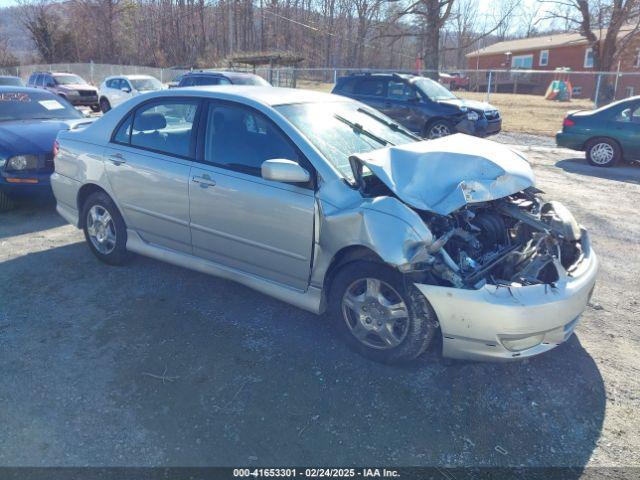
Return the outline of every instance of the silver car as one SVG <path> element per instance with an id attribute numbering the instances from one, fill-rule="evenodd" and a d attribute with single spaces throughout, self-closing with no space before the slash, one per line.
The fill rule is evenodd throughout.
<path id="1" fill-rule="evenodd" d="M 423 142 L 379 112 L 345 97 L 300 90 L 255 87 L 223 86 L 160 91 L 131 99 L 83 130 L 60 132 L 52 184 L 59 214 L 84 231 L 89 248 L 103 262 L 123 265 L 132 252 L 236 281 L 318 315 L 328 309 L 347 341 L 358 351 L 378 361 L 391 362 L 416 358 L 441 334 L 444 357 L 500 361 L 528 357 L 550 350 L 570 337 L 594 289 L 598 264 L 587 233 L 561 203 L 541 199 L 528 162 L 517 152 L 493 142 L 459 134 Z"/>

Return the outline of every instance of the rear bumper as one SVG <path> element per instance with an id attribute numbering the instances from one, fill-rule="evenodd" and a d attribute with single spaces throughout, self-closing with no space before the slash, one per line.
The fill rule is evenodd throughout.
<path id="1" fill-rule="evenodd" d="M 558 131 L 555 137 L 557 146 L 560 147 L 576 150 L 584 150 L 584 145 L 587 139 L 583 135 L 579 135 L 562 131 Z"/>
<path id="2" fill-rule="evenodd" d="M 534 356 L 552 349 L 567 340 L 572 334 L 585 308 L 594 289 L 598 268 L 598 261 L 595 253 L 591 250 L 587 234 L 583 231 L 583 258 L 577 268 L 560 279 L 554 287 L 547 285 L 537 285 L 507 288 L 488 285 L 477 290 L 468 290 L 420 284 L 415 285 L 429 301 L 437 314 L 443 337 L 443 356 L 461 359 L 503 361 Z"/>

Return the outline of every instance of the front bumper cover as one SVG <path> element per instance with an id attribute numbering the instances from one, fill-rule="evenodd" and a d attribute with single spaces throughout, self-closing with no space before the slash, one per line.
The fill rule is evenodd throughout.
<path id="1" fill-rule="evenodd" d="M 587 233 L 582 229 L 583 257 L 577 267 L 558 281 L 555 286 L 541 285 L 506 287 L 487 285 L 477 290 L 469 290 L 421 284 L 415 285 L 433 306 L 441 327 L 443 339 L 443 356 L 452 358 L 476 360 L 509 360 L 534 356 L 554 348 L 569 338 L 578 322 L 581 314 L 586 307 L 594 288 L 598 269 L 598 260 L 590 245 Z M 515 339 L 524 339 L 536 336 L 541 339 L 540 343 L 520 351 L 509 350 L 503 342 Z"/>

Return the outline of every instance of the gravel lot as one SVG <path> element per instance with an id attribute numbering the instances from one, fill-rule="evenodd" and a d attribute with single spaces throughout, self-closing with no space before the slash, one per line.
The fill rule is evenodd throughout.
<path id="1" fill-rule="evenodd" d="M 576 334 L 567 344 L 529 361 L 505 364 L 446 362 L 432 351 L 411 366 L 395 367 L 375 364 L 349 351 L 337 338 L 328 318 L 318 318 L 238 285 L 138 256 L 126 267 L 110 267 L 100 263 L 88 250 L 79 231 L 64 223 L 51 206 L 31 205 L 0 215 L 0 346 L 0 426 L 0 465 L 74 466 L 85 465 L 149 466 L 254 465 L 314 465 L 640 466 L 640 327 L 640 215 L 640 168 L 633 166 L 597 170 L 567 151 L 531 147 L 527 153 L 534 165 L 540 188 L 568 205 L 589 231 L 602 265 L 598 286 Z"/>

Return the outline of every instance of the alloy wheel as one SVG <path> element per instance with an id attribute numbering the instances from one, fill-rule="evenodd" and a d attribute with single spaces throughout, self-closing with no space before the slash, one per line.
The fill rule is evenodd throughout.
<path id="1" fill-rule="evenodd" d="M 409 312 L 407 306 L 398 292 L 386 282 L 376 278 L 363 278 L 355 281 L 347 288 L 342 299 L 342 311 L 344 320 L 352 335 L 360 342 L 368 347 L 385 350 L 398 346 L 405 338 L 409 330 Z"/>
<path id="2" fill-rule="evenodd" d="M 601 165 L 607 165 L 613 160 L 615 153 L 613 148 L 610 144 L 605 142 L 601 142 L 596 144 L 591 148 L 590 153 L 591 160 L 596 164 Z"/>
<path id="3" fill-rule="evenodd" d="M 446 124 L 442 123 L 437 123 L 431 127 L 429 131 L 429 138 L 431 139 L 440 138 L 451 134 L 451 130 Z"/>
<path id="4" fill-rule="evenodd" d="M 93 205 L 87 214 L 86 222 L 88 235 L 91 242 L 98 252 L 104 255 L 108 255 L 115 249 L 116 243 L 116 232 L 115 225 L 111 216 L 107 210 L 102 205 Z"/>

